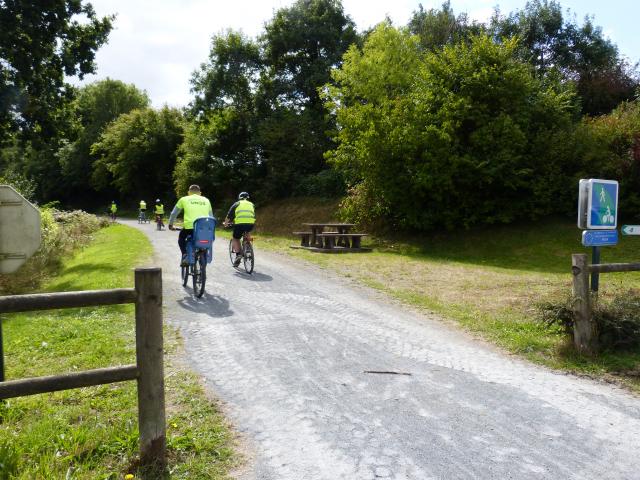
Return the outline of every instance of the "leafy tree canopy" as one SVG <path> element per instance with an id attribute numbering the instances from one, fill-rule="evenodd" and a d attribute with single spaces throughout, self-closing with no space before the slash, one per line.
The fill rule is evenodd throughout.
<path id="1" fill-rule="evenodd" d="M 172 174 L 176 159 L 177 150 L 182 141 L 184 126 L 182 113 L 176 109 L 165 107 L 160 110 L 148 109 L 138 109 L 122 115 L 108 126 L 102 134 L 99 141 L 92 146 L 92 154 L 97 156 L 93 174 L 93 179 L 97 188 L 106 189 L 113 185 L 123 198 L 172 198 Z"/>
<path id="2" fill-rule="evenodd" d="M 539 76 L 557 73 L 576 83 L 578 93 L 582 100 L 583 113 L 595 115 L 608 112 L 621 102 L 633 98 L 634 92 L 638 85 L 638 71 L 621 57 L 615 44 L 604 36 L 601 28 L 594 25 L 592 18 L 587 17 L 581 26 L 569 12 L 564 15 L 560 3 L 553 0 L 534 0 L 527 2 L 524 8 L 504 16 L 497 9 L 488 27 L 496 39 L 518 37 L 520 41 L 518 51 L 519 57 L 533 64 Z"/>
<path id="3" fill-rule="evenodd" d="M 64 103 L 71 99 L 72 91 L 64 80 L 64 75 L 81 77 L 95 70 L 94 57 L 98 48 L 105 43 L 112 26 L 113 17 L 98 18 L 91 4 L 78 0 L 33 0 L 28 2 L 16 0 L 2 0 L 0 4 L 0 142 L 8 140 L 10 134 L 18 131 L 27 137 L 35 135 L 42 139 L 57 135 L 56 117 Z"/>

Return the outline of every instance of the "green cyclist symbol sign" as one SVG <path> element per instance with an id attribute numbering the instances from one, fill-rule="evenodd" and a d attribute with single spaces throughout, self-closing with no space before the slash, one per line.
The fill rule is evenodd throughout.
<path id="1" fill-rule="evenodd" d="M 587 227 L 591 229 L 615 229 L 617 225 L 618 184 L 616 181 L 604 180 L 598 180 L 592 179 L 589 198 L 588 216 Z"/>

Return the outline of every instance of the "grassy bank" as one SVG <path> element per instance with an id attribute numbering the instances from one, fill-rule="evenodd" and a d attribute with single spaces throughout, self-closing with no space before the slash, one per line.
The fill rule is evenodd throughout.
<path id="1" fill-rule="evenodd" d="M 0 406 L 0 478 L 19 478 L 119 479 L 130 473 L 136 475 L 137 437 L 137 402 L 135 381 L 12 399 Z M 42 313 L 12 315 L 3 318 L 7 379 L 13 379 L 135 363 L 135 347 L 133 306 L 121 306 L 54 311 Z M 167 354 L 165 367 L 166 381 L 170 478 L 223 478 L 234 461 L 229 430 L 216 408 L 206 397 L 197 379 L 182 366 L 180 360 L 180 340 L 174 331 L 165 331 L 165 343 Z M 92 243 L 64 265 L 61 274 L 47 284 L 46 291 L 75 290 L 131 286 L 133 281 L 132 267 L 145 263 L 150 258 L 151 246 L 142 233 L 128 227 L 116 225 L 99 231 Z"/>
<path id="2" fill-rule="evenodd" d="M 571 293 L 571 253 L 589 252 L 580 243 L 580 233 L 572 222 L 561 219 L 554 219 L 526 225 L 497 227 L 466 231 L 407 237 L 369 239 L 366 244 L 375 248 L 371 254 L 326 255 L 290 249 L 289 245 L 297 243 L 292 235 L 270 235 L 272 219 L 278 217 L 275 207 L 267 218 L 259 217 L 263 233 L 257 235 L 256 247 L 281 252 L 339 272 L 343 275 L 385 292 L 406 303 L 456 321 L 467 329 L 511 352 L 551 367 L 621 382 L 640 392 L 640 352 L 615 353 L 605 352 L 593 359 L 576 355 L 567 343 L 567 337 L 558 330 L 550 330 L 540 322 L 537 305 L 545 301 L 562 301 Z M 601 275 L 600 301 L 605 301 L 614 294 L 640 288 L 640 272 Z M 640 238 L 622 237 L 619 246 L 603 248 L 602 262 L 637 262 L 640 255 Z M 313 215 L 300 208 L 299 215 L 310 221 L 324 221 L 332 212 Z"/>

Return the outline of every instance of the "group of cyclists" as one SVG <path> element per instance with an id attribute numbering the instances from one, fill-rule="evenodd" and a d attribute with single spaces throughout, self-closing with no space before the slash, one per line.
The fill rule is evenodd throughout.
<path id="1" fill-rule="evenodd" d="M 200 187 L 194 184 L 189 187 L 188 194 L 179 199 L 170 214 L 168 225 L 169 230 L 175 230 L 174 224 L 178 215 L 183 211 L 183 227 L 180 231 L 178 238 L 178 244 L 182 256 L 181 265 L 185 266 L 187 262 L 186 246 L 187 238 L 193 233 L 194 221 L 202 217 L 213 217 L 213 212 L 209 199 L 202 195 Z M 244 234 L 253 231 L 256 219 L 254 204 L 249 199 L 249 193 L 241 191 L 236 202 L 231 205 L 224 222 L 225 226 L 233 225 L 232 244 L 232 250 L 235 255 L 234 266 L 238 266 L 242 260 L 241 240 Z M 163 217 L 165 212 L 164 206 L 160 199 L 156 199 L 154 210 L 156 220 L 162 229 L 164 225 Z M 139 218 L 146 218 L 147 204 L 142 199 L 139 204 Z M 117 213 L 117 206 L 114 200 L 109 209 L 111 217 L 114 221 Z"/>

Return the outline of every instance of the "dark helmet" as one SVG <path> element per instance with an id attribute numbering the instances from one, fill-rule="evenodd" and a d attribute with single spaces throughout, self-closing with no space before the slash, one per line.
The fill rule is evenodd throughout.
<path id="1" fill-rule="evenodd" d="M 241 192 L 238 196 L 238 200 L 244 199 L 248 199 L 249 197 L 249 193 L 247 192 Z"/>

